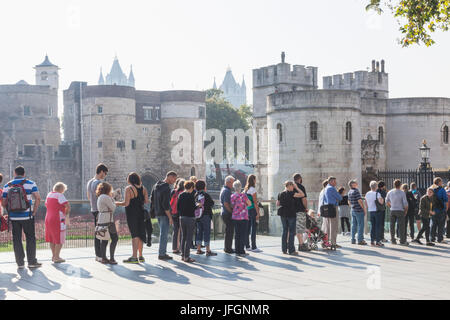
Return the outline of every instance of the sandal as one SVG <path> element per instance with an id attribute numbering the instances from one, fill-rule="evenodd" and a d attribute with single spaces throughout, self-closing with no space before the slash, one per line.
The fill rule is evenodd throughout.
<path id="1" fill-rule="evenodd" d="M 53 260 L 54 263 L 63 263 L 67 260 L 65 260 L 61 258 Z"/>
<path id="2" fill-rule="evenodd" d="M 184 261 L 188 263 L 192 263 L 196 261 L 195 260 L 189 257 L 190 258 L 185 259 Z"/>
<path id="3" fill-rule="evenodd" d="M 181 254 L 181 251 L 180 250 L 177 250 L 173 251 L 173 254 Z"/>
<path id="4" fill-rule="evenodd" d="M 201 250 L 197 250 L 197 252 L 195 253 L 200 254 L 205 254 L 205 252 Z"/>
<path id="5" fill-rule="evenodd" d="M 206 254 L 206 256 L 217 256 L 217 253 L 211 251 L 207 251 Z"/>

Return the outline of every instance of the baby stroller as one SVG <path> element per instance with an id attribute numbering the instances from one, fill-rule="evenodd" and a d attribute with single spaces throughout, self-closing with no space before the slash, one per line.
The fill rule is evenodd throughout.
<path id="1" fill-rule="evenodd" d="M 336 247 L 330 244 L 328 240 L 328 235 L 322 231 L 319 227 L 317 222 L 315 218 L 312 217 L 307 214 L 306 217 L 307 241 L 308 245 L 311 250 L 318 250 L 318 244 L 321 240 L 322 242 L 322 248 L 324 248 L 332 250 L 336 250 Z"/>

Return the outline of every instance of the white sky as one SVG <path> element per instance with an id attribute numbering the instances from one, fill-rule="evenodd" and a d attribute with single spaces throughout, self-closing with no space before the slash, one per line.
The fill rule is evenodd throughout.
<path id="1" fill-rule="evenodd" d="M 389 14 L 381 17 L 365 12 L 364 7 L 369 0 L 225 0 L 160 0 L 156 1 L 120 0 L 70 1 L 56 0 L 22 1 L 0 1 L 1 50 L 0 55 L 0 84 L 16 83 L 20 78 L 34 84 L 33 66 L 42 62 L 47 52 L 52 62 L 60 67 L 60 90 L 67 89 L 71 81 L 81 80 L 96 85 L 101 66 L 106 76 L 116 53 L 126 75 L 132 63 L 137 88 L 145 90 L 193 89 L 203 90 L 211 87 L 215 75 L 219 86 L 223 79 L 227 66 L 231 66 L 234 75 L 239 82 L 245 74 L 249 99 L 251 103 L 251 69 L 278 63 L 281 51 L 285 51 L 287 63 L 319 66 L 319 87 L 322 87 L 322 76 L 367 69 L 373 60 L 386 59 L 386 70 L 390 75 L 390 97 L 425 96 L 450 96 L 448 76 L 450 72 L 450 32 L 434 35 L 437 44 L 432 47 L 401 48 L 395 40 L 400 36 L 397 24 Z"/>

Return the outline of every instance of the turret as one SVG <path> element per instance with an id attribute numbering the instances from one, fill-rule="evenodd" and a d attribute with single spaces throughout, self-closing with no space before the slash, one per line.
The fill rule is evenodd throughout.
<path id="1" fill-rule="evenodd" d="M 104 78 L 102 72 L 102 68 L 100 68 L 100 74 L 98 82 L 98 85 L 104 85 L 105 83 Z"/>
<path id="2" fill-rule="evenodd" d="M 128 85 L 132 87 L 135 87 L 135 80 L 132 68 L 132 64 L 130 67 L 130 71 L 128 79 Z"/>
<path id="3" fill-rule="evenodd" d="M 59 77 L 58 73 L 59 67 L 51 63 L 47 54 L 44 60 L 41 64 L 35 66 L 34 68 L 36 71 L 35 78 L 36 76 L 36 85 L 50 86 L 51 89 L 59 89 Z"/>

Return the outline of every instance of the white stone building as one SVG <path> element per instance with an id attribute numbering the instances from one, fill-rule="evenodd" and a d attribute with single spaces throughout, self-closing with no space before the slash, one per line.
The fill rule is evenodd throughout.
<path id="1" fill-rule="evenodd" d="M 450 123 L 450 98 L 403 98 L 389 99 L 388 75 L 385 71 L 385 63 L 372 61 L 372 70 L 323 77 L 323 89 L 317 89 L 317 68 L 285 63 L 283 54 L 281 63 L 253 70 L 253 126 L 257 133 L 262 128 L 274 129 L 278 134 L 276 139 L 269 139 L 268 134 L 263 134 L 258 140 L 257 146 L 261 161 L 256 167 L 256 174 L 260 177 L 259 190 L 263 199 L 273 199 L 282 190 L 284 181 L 292 178 L 292 173 L 301 172 L 311 200 L 317 198 L 321 187 L 321 181 L 331 175 L 336 176 L 340 185 L 346 185 L 350 179 L 355 178 L 361 182 L 368 173 L 378 170 L 416 169 L 420 161 L 418 148 L 424 138 L 431 149 L 431 164 L 433 168 L 450 169 L 449 127 Z M 274 151 L 279 149 L 279 160 L 274 163 Z"/>

